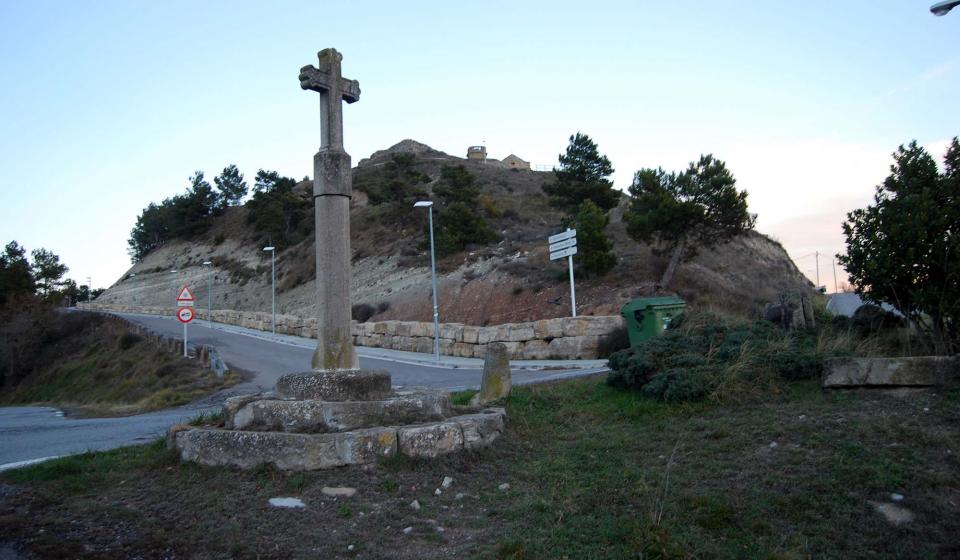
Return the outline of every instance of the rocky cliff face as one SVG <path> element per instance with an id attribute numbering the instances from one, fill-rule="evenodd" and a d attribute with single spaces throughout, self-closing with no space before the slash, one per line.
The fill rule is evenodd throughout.
<path id="1" fill-rule="evenodd" d="M 414 153 L 416 169 L 432 180 L 423 187 L 429 191 L 444 165 L 464 165 L 476 179 L 489 220 L 503 240 L 495 245 L 476 247 L 438 261 L 441 321 L 476 325 L 499 324 L 569 316 L 569 289 L 564 262 L 549 262 L 546 236 L 561 230 L 561 215 L 550 206 L 540 187 L 553 178 L 551 173 L 508 170 L 447 155 L 409 139 L 390 148 L 373 154 L 354 169 L 355 184 L 370 180 L 395 153 Z M 174 241 L 148 254 L 100 297 L 99 302 L 126 305 L 171 305 L 182 285 L 191 285 L 201 307 L 255 311 L 270 311 L 270 259 L 253 237 L 246 220 L 246 208 L 232 208 L 201 238 Z M 429 253 L 425 249 L 426 217 L 411 213 L 400 220 L 388 217 L 381 207 L 371 206 L 363 192 L 357 191 L 352 204 L 353 303 L 372 305 L 375 320 L 429 321 L 431 317 Z M 691 302 L 707 304 L 752 314 L 783 291 L 813 289 L 777 242 L 753 232 L 704 253 L 678 270 L 671 291 Z M 633 297 L 658 293 L 654 284 L 666 263 L 646 246 L 635 242 L 626 235 L 622 206 L 612 211 L 608 231 L 621 262 L 605 278 L 577 281 L 578 313 L 585 315 L 617 315 L 622 304 Z M 314 240 L 310 238 L 277 254 L 277 313 L 305 316 L 314 315 Z M 307 182 L 297 188 L 311 188 Z"/>

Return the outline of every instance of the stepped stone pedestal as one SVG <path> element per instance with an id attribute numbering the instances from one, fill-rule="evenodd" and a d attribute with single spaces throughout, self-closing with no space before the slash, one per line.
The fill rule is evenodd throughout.
<path id="1" fill-rule="evenodd" d="M 180 429 L 171 433 L 170 440 L 183 459 L 208 465 L 254 468 L 262 464 L 270 464 L 282 470 L 301 471 L 370 463 L 400 454 L 412 457 L 432 457 L 488 446 L 501 435 L 505 427 L 506 415 L 503 408 L 490 408 L 464 415 L 454 415 L 448 391 L 425 389 L 392 392 L 389 373 L 357 370 L 286 374 L 279 380 L 276 394 L 247 395 L 228 399 L 224 406 L 224 427 Z"/>

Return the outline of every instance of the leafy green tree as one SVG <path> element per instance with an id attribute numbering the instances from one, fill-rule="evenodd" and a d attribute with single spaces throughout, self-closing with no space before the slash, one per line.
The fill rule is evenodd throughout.
<path id="1" fill-rule="evenodd" d="M 699 250 L 730 239 L 753 228 L 757 216 L 747 212 L 747 191 L 737 191 L 735 179 L 723 162 L 709 154 L 701 156 L 700 160 L 681 173 L 667 173 L 660 169 L 642 169 L 636 173 L 629 191 L 631 199 L 630 206 L 624 214 L 628 234 L 636 240 L 653 244 L 658 253 L 672 255 L 660 282 L 661 287 L 667 288 L 678 266 L 695 256 Z"/>
<path id="2" fill-rule="evenodd" d="M 214 182 L 220 193 L 219 198 L 220 203 L 224 206 L 234 206 L 239 205 L 241 201 L 248 192 L 248 188 L 243 176 L 238 169 L 236 165 L 232 164 L 223 169 L 219 176 L 214 178 Z"/>
<path id="3" fill-rule="evenodd" d="M 915 141 L 894 151 L 890 175 L 876 189 L 873 204 L 849 213 L 843 227 L 847 249 L 838 259 L 848 272 L 857 292 L 869 301 L 891 304 L 912 321 L 929 332 L 939 352 L 955 353 L 960 345 L 960 217 L 960 143 L 955 136 L 944 157 L 943 173 L 939 173 L 934 159 Z"/>
<path id="4" fill-rule="evenodd" d="M 616 206 L 620 199 L 620 193 L 613 188 L 613 183 L 608 178 L 614 171 L 610 162 L 606 156 L 599 154 L 597 144 L 587 135 L 579 132 L 570 137 L 566 153 L 559 156 L 560 167 L 554 169 L 555 182 L 543 185 L 544 192 L 552 198 L 551 202 L 569 215 L 575 214 L 584 200 L 589 200 L 606 212 Z"/>
<path id="5" fill-rule="evenodd" d="M 13 298 L 33 295 L 36 289 L 33 271 L 26 255 L 26 250 L 15 241 L 11 241 L 5 247 L 3 252 L 0 256 L 0 306 L 4 305 Z"/>
<path id="6" fill-rule="evenodd" d="M 577 232 L 577 253 L 574 258 L 582 274 L 586 276 L 602 276 L 611 270 L 616 264 L 617 260 L 612 251 L 613 245 L 604 232 L 609 220 L 606 213 L 590 200 L 585 200 L 581 204 L 574 221 Z"/>
<path id="7" fill-rule="evenodd" d="M 34 272 L 34 279 L 40 290 L 43 295 L 48 298 L 52 296 L 59 286 L 63 284 L 62 279 L 65 274 L 69 270 L 67 266 L 61 263 L 59 256 L 48 250 L 41 248 L 32 251 L 32 268 Z"/>

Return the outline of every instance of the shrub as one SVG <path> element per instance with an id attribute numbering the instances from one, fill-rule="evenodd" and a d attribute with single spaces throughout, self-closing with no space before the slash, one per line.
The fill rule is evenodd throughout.
<path id="1" fill-rule="evenodd" d="M 119 346 L 121 350 L 127 350 L 131 348 L 141 341 L 142 337 L 132 332 L 126 332 L 119 337 Z"/>
<path id="2" fill-rule="evenodd" d="M 391 305 L 389 301 L 381 301 L 377 306 L 377 312 L 379 313 L 383 313 L 389 310 Z"/>
<path id="3" fill-rule="evenodd" d="M 361 323 L 367 322 L 372 316 L 376 314 L 376 310 L 372 305 L 365 303 L 352 305 L 351 311 L 352 319 L 353 319 Z"/>
<path id="4" fill-rule="evenodd" d="M 865 304 L 856 310 L 850 322 L 851 326 L 855 329 L 863 336 L 874 334 L 890 329 L 902 327 L 904 323 L 903 319 L 899 316 L 880 307 L 872 304 Z"/>
<path id="5" fill-rule="evenodd" d="M 740 399 L 784 380 L 811 379 L 822 374 L 824 359 L 828 356 L 849 354 L 843 348 L 819 351 L 816 336 L 808 333 L 785 333 L 765 322 L 730 324 L 709 316 L 705 319 L 688 317 L 665 332 L 663 336 L 649 340 L 635 347 L 610 354 L 608 384 L 616 387 L 639 390 L 652 397 L 666 401 L 692 401 L 707 397 Z"/>

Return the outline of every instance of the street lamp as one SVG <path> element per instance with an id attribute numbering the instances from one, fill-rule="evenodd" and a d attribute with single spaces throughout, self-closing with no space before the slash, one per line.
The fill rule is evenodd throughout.
<path id="1" fill-rule="evenodd" d="M 212 329 L 212 268 L 208 274 L 208 327 Z M 202 262 L 203 266 L 211 266 L 213 262 L 209 261 Z"/>
<path id="2" fill-rule="evenodd" d="M 88 296 L 87 301 L 88 303 L 92 302 L 92 280 L 91 276 L 87 276 L 88 284 Z"/>
<path id="3" fill-rule="evenodd" d="M 960 4 L 960 0 L 943 0 L 945 1 L 938 2 L 930 7 L 930 11 L 937 16 L 941 16 L 945 15 Z"/>
<path id="4" fill-rule="evenodd" d="M 272 330 L 272 334 L 276 335 L 276 330 L 275 326 L 276 322 L 275 289 L 275 246 L 263 247 L 263 251 L 269 251 L 271 254 L 271 275 L 272 297 L 272 319 L 271 324 Z"/>
<path id="5" fill-rule="evenodd" d="M 440 361 L 440 349 L 438 319 L 437 286 L 435 259 L 434 236 L 433 228 L 432 215 L 433 201 L 417 201 L 414 205 L 415 208 L 428 208 L 430 244 L 433 303 L 434 337 L 435 339 L 434 350 L 436 361 Z"/>

